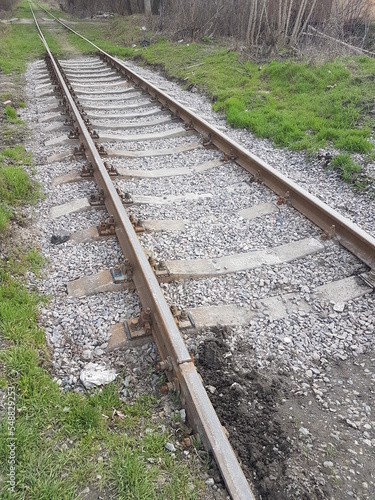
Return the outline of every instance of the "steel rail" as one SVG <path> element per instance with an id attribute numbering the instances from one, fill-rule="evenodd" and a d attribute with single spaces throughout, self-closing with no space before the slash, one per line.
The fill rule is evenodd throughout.
<path id="1" fill-rule="evenodd" d="M 180 104 L 174 99 L 131 70 L 121 61 L 113 57 L 85 37 L 80 34 L 49 12 L 43 9 L 47 13 L 55 19 L 66 28 L 94 47 L 98 52 L 100 57 L 131 81 L 184 121 L 205 137 L 212 143 L 254 176 L 257 181 L 263 183 L 277 194 L 286 202 L 305 216 L 323 230 L 324 233 L 345 247 L 371 268 L 375 268 L 375 238 L 335 210 L 300 186 L 234 141 L 193 112 Z"/>
<path id="2" fill-rule="evenodd" d="M 146 257 L 124 207 L 73 99 L 56 62 L 41 31 L 33 10 L 29 2 L 30 8 L 41 39 L 45 47 L 55 75 L 72 113 L 74 121 L 80 132 L 80 140 L 85 144 L 87 158 L 94 165 L 94 177 L 98 186 L 104 189 L 104 201 L 109 214 L 114 216 L 117 236 L 124 255 L 130 262 L 133 272 L 133 280 L 140 298 L 143 308 L 150 308 L 152 313 L 152 325 L 153 335 L 162 358 L 171 360 L 175 381 L 181 392 L 181 402 L 186 409 L 190 424 L 199 433 L 206 448 L 213 454 L 229 493 L 234 500 L 254 500 L 255 497 L 240 466 L 223 428 L 205 390 L 201 379 L 192 360 L 151 267 Z"/>

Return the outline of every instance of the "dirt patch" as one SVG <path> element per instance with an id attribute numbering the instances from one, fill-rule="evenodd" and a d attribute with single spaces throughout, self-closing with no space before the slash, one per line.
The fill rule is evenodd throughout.
<path id="1" fill-rule="evenodd" d="M 13 146 L 24 142 L 26 131 L 25 127 L 19 124 L 14 124 L 7 120 L 5 112 L 7 100 L 9 105 L 17 109 L 22 101 L 24 100 L 23 95 L 23 88 L 24 80 L 23 76 L 7 75 L 1 72 L 1 67 L 0 69 L 0 126 L 1 130 L 0 139 L 0 149 Z"/>
<path id="2" fill-rule="evenodd" d="M 0 257 L 5 261 L 8 259 L 15 260 L 30 250 L 35 248 L 38 244 L 38 239 L 40 236 L 40 231 L 33 225 L 32 220 L 22 213 L 22 211 L 12 214 L 12 219 L 6 233 L 0 239 Z"/>
<path id="3" fill-rule="evenodd" d="M 229 430 L 230 441 L 238 456 L 246 476 L 253 483 L 259 499 L 290 499 L 375 498 L 374 481 L 375 459 L 370 439 L 365 440 L 369 448 L 365 450 L 362 444 L 364 429 L 370 429 L 371 425 L 361 425 L 359 421 L 358 405 L 353 403 L 346 381 L 354 392 L 354 396 L 370 415 L 374 408 L 374 392 L 369 374 L 374 360 L 370 354 L 358 360 L 333 365 L 327 374 L 330 381 L 324 391 L 314 382 L 297 378 L 281 365 L 265 370 L 258 369 L 254 354 L 246 343 L 239 343 L 234 350 L 229 347 L 233 344 L 227 331 L 217 329 L 199 346 L 198 366 L 211 400 L 222 423 Z M 356 421 L 349 418 L 353 412 L 358 416 Z"/>

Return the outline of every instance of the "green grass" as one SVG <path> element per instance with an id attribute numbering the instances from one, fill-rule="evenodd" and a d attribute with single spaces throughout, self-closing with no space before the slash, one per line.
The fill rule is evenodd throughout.
<path id="1" fill-rule="evenodd" d="M 0 332 L 4 338 L 10 339 L 17 345 L 22 342 L 24 345 L 32 343 L 39 346 L 43 344 L 43 333 L 40 328 L 36 327 L 37 311 L 37 306 L 43 299 L 36 294 L 29 294 L 23 285 L 16 281 L 10 279 L 8 273 L 2 272 L 0 275 Z"/>
<path id="2" fill-rule="evenodd" d="M 6 74 L 14 72 L 25 72 L 27 62 L 44 57 L 45 53 L 44 47 L 38 35 L 34 24 L 18 24 L 6 25 L 0 24 L 0 70 Z M 27 1 L 23 0 L 17 4 L 14 13 L 16 17 L 25 18 L 31 18 L 31 13 Z M 63 55 L 64 51 L 61 47 L 57 38 L 45 33 L 45 38 L 53 53 L 57 55 Z"/>
<path id="3" fill-rule="evenodd" d="M 9 225 L 11 215 L 11 211 L 6 205 L 1 202 L 0 203 L 0 234 L 5 232 Z"/>
<path id="4" fill-rule="evenodd" d="M 45 262 L 45 260 L 43 256 L 40 252 L 38 248 L 33 248 L 31 249 L 25 253 L 23 253 L 24 258 L 27 268 L 32 272 L 37 275 L 40 275 L 41 271 L 44 266 Z"/>
<path id="5" fill-rule="evenodd" d="M 0 164 L 0 197 L 3 203 L 9 205 L 18 206 L 22 204 L 35 202 L 38 197 L 39 193 L 38 187 L 36 185 L 30 178 L 24 169 L 19 166 L 5 166 Z"/>
<path id="6" fill-rule="evenodd" d="M 22 121 L 18 119 L 17 111 L 12 106 L 8 105 L 7 105 L 5 109 L 5 113 L 8 121 L 12 123 L 22 123 Z"/>
<path id="7" fill-rule="evenodd" d="M 15 16 L 21 19 L 26 19 L 24 18 L 30 19 L 32 18 L 32 14 L 27 1 L 17 1 L 15 8 L 14 13 Z M 35 9 L 35 6 L 32 7 Z"/>
<path id="8" fill-rule="evenodd" d="M 73 34 L 74 33 L 67 32 L 67 36 L 69 43 L 81 51 L 85 54 L 94 54 L 96 53 L 96 49 L 90 44 L 89 43 Z M 92 30 L 92 37 L 94 38 L 90 39 L 95 43 L 95 39 L 101 32 L 101 30 L 99 26 L 98 30 Z M 75 26 L 74 29 L 78 29 L 80 28 Z"/>
<path id="9" fill-rule="evenodd" d="M 42 44 L 33 25 L 0 25 L 0 67 L 3 72 L 8 74 L 14 71 L 24 72 L 28 61 L 38 58 L 43 57 L 45 52 Z"/>
<path id="10" fill-rule="evenodd" d="M 21 165 L 31 165 L 31 155 L 25 151 L 24 146 L 18 146 L 6 148 L 0 152 L 0 234 L 5 232 L 9 224 L 12 213 L 14 208 L 24 204 L 28 204 L 35 203 L 40 196 L 40 189 L 37 183 L 32 180 Z"/>
<path id="11" fill-rule="evenodd" d="M 20 145 L 14 145 L 16 146 L 6 148 L 0 151 L 0 162 L 8 161 L 12 161 L 20 164 L 24 164 L 31 165 L 32 161 L 32 157 L 30 152 L 26 152 L 24 146 Z"/>
<path id="12" fill-rule="evenodd" d="M 315 151 L 328 145 L 350 153 L 365 153 L 372 150 L 370 135 L 375 123 L 368 111 L 372 108 L 373 83 L 372 76 L 375 71 L 375 61 L 365 57 L 349 58 L 321 64 L 292 61 L 272 61 L 261 68 L 248 61 L 242 61 L 237 53 L 209 44 L 187 43 L 177 44 L 161 39 L 147 47 L 124 48 L 121 55 L 141 58 L 149 64 L 162 66 L 169 75 L 179 78 L 204 90 L 213 100 L 215 110 L 226 113 L 228 122 L 236 127 L 246 128 L 258 136 L 272 140 L 277 146 L 300 150 Z M 119 28 L 111 29 L 106 32 L 107 39 L 119 39 Z M 116 45 L 111 50 L 119 55 L 120 50 Z M 109 51 L 107 40 L 106 47 Z"/>
<path id="13" fill-rule="evenodd" d="M 339 171 L 340 175 L 348 182 L 355 183 L 358 173 L 362 170 L 360 165 L 356 164 L 352 159 L 349 154 L 345 153 L 341 153 L 336 156 L 331 162 L 331 167 Z"/>
<path id="14" fill-rule="evenodd" d="M 157 404 L 153 398 L 143 397 L 132 405 L 127 405 L 120 401 L 118 394 L 119 386 L 112 384 L 87 396 L 70 392 L 63 392 L 40 365 L 46 358 L 45 351 L 21 344 L 0 352 L 0 362 L 4 363 L 9 384 L 17 387 L 17 408 L 21 408 L 16 420 L 17 458 L 17 492 L 20 496 L 29 491 L 27 498 L 35 499 L 46 498 L 60 498 L 73 499 L 88 483 L 100 489 L 104 487 L 114 492 L 115 498 L 133 499 L 196 498 L 196 493 L 189 491 L 189 483 L 198 485 L 187 466 L 172 459 L 164 447 L 166 441 L 172 439 L 166 434 L 160 434 L 157 430 L 143 438 L 138 432 L 149 419 Z M 6 439 L 0 439 L 0 475 L 6 473 L 6 460 L 7 456 Z M 113 414 L 114 403 L 124 419 L 102 416 Z M 0 436 L 4 438 L 8 432 L 4 422 L 0 428 Z M 128 419 L 129 414 L 133 423 L 138 423 L 134 435 Z M 156 457 L 155 465 L 150 465 L 147 459 Z"/>

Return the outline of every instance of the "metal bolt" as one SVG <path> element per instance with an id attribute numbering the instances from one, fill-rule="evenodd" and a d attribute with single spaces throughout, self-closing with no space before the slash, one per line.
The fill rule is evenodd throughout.
<path id="1" fill-rule="evenodd" d="M 164 393 L 173 392 L 180 392 L 180 389 L 178 379 L 174 379 L 170 382 L 168 382 L 161 387 L 161 391 Z"/>
<path id="2" fill-rule="evenodd" d="M 169 372 L 173 370 L 173 366 L 171 357 L 169 357 L 164 360 L 162 360 L 158 363 L 157 363 L 155 367 L 157 371 L 165 371 Z"/>

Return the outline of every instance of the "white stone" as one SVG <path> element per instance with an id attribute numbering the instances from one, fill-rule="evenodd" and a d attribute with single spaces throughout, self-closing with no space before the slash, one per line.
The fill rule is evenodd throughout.
<path id="1" fill-rule="evenodd" d="M 82 351 L 82 359 L 87 360 L 88 360 L 92 359 L 93 353 L 92 355 L 92 351 L 91 351 L 87 349 L 87 350 Z"/>
<path id="2" fill-rule="evenodd" d="M 109 369 L 104 365 L 92 363 L 88 363 L 80 373 L 80 379 L 86 389 L 90 389 L 96 386 L 105 385 L 115 380 L 117 374 L 114 369 Z"/>
<path id="3" fill-rule="evenodd" d="M 181 420 L 184 424 L 186 421 L 186 413 L 185 409 L 181 409 L 179 413 L 180 413 Z"/>
<path id="4" fill-rule="evenodd" d="M 333 305 L 333 310 L 337 312 L 343 312 L 345 308 L 345 304 L 343 303 L 335 303 L 334 307 Z"/>

